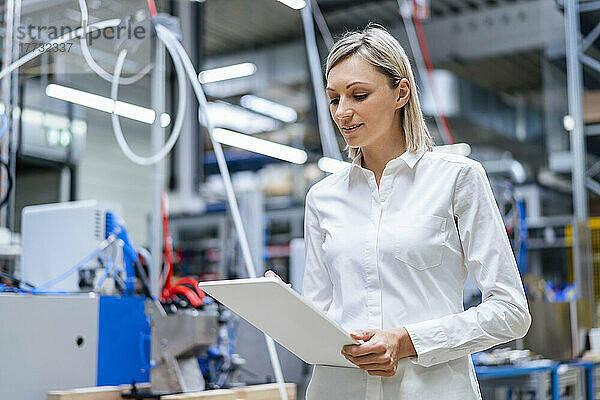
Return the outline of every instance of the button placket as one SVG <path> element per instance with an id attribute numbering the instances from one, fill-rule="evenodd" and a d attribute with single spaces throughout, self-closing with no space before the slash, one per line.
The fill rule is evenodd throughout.
<path id="1" fill-rule="evenodd" d="M 391 191 L 393 179 L 393 172 L 392 168 L 388 165 L 384 170 L 380 181 L 379 190 L 379 196 L 381 203 L 386 203 L 389 198 Z"/>
<path id="2" fill-rule="evenodd" d="M 374 222 L 372 234 L 369 237 L 369 243 L 367 244 L 368 252 L 368 257 L 365 266 L 367 277 L 367 299 L 368 319 L 367 323 L 368 329 L 378 329 L 378 318 L 376 292 L 377 292 L 377 273 L 376 269 L 377 255 L 376 249 L 377 237 L 379 229 L 379 216 L 381 207 L 377 201 L 374 201 L 372 208 L 372 217 Z"/>
<path id="3" fill-rule="evenodd" d="M 379 258 L 378 249 L 378 239 L 381 226 L 381 219 L 386 197 L 384 186 L 384 180 L 383 175 L 378 188 L 373 171 L 364 171 L 369 186 L 372 194 L 371 219 L 373 223 L 372 235 L 368 235 L 367 244 L 367 254 L 365 266 L 367 281 L 367 312 L 368 318 L 367 325 L 368 329 L 382 329 L 381 322 L 381 304 L 380 287 L 378 267 Z M 366 378 L 366 385 L 365 400 L 381 400 L 381 391 L 382 381 L 380 377 L 369 375 L 365 370 Z"/>
<path id="4" fill-rule="evenodd" d="M 365 237 L 364 267 L 365 281 L 367 318 L 366 325 L 366 329 L 372 329 L 373 309 L 374 305 L 372 301 L 371 294 L 373 290 L 373 278 L 370 266 L 372 265 L 373 251 L 373 239 L 377 230 L 377 221 L 376 216 L 378 205 L 377 199 L 373 196 L 372 197 L 370 209 L 370 217 L 371 225 L 366 232 Z"/>

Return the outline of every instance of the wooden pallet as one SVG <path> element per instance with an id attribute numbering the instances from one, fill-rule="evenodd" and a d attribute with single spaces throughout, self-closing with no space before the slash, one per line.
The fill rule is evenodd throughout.
<path id="1" fill-rule="evenodd" d="M 50 391 L 47 393 L 46 400 L 122 400 L 121 396 L 123 389 L 118 386 L 104 386 L 100 387 L 81 388 L 58 391 Z"/>
<path id="2" fill-rule="evenodd" d="M 234 390 L 221 389 L 219 390 L 214 390 L 198 392 L 178 394 L 165 396 L 161 396 L 161 400 L 238 400 L 238 393 Z"/>
<path id="3" fill-rule="evenodd" d="M 278 384 L 265 384 L 263 385 L 256 385 L 239 388 L 235 388 L 238 393 L 238 399 L 243 400 L 281 400 Z M 286 391 L 288 396 L 288 400 L 296 400 L 297 394 L 296 384 L 292 383 L 286 383 Z"/>

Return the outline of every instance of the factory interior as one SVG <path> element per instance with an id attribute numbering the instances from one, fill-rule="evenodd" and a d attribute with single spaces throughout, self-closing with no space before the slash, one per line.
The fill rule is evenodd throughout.
<path id="1" fill-rule="evenodd" d="M 487 175 L 524 289 L 532 324 L 525 335 L 467 355 L 482 399 L 600 399 L 600 0 L 1 0 L 0 139 L 0 400 L 231 399 L 374 399 L 432 399 L 420 392 L 398 396 L 337 397 L 321 392 L 305 397 L 313 371 L 322 362 L 305 359 L 274 329 L 257 327 L 253 320 L 269 313 L 271 323 L 312 339 L 319 352 L 327 353 L 316 326 L 302 326 L 304 316 L 267 299 L 268 289 L 240 289 L 231 304 L 200 288 L 205 282 L 253 279 L 270 283 L 308 309 L 302 295 L 306 261 L 305 224 L 307 193 L 316 183 L 354 167 L 332 114 L 325 70 L 327 54 L 344 33 L 380 25 L 400 43 L 410 60 L 424 118 L 434 144 L 432 153 L 479 162 Z M 469 273 L 463 288 L 463 310 L 477 307 L 487 296 Z M 245 300 L 253 312 L 232 309 Z M 281 279 L 263 277 L 269 269 Z"/>

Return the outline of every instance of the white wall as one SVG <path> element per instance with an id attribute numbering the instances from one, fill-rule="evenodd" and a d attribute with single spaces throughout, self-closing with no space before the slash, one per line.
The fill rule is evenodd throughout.
<path id="1" fill-rule="evenodd" d="M 148 229 L 148 218 L 151 206 L 151 175 L 152 167 L 143 167 L 134 164 L 125 157 L 119 148 L 113 134 L 109 114 L 88 109 L 87 114 L 88 129 L 85 153 L 79 166 L 77 181 L 78 189 L 77 199 L 94 199 L 119 203 L 123 208 L 123 217 L 127 224 L 131 238 L 136 245 L 148 245 L 147 233 Z M 136 153 L 143 155 L 150 155 L 150 126 L 145 124 L 128 122 L 122 118 L 122 126 L 127 140 Z"/>

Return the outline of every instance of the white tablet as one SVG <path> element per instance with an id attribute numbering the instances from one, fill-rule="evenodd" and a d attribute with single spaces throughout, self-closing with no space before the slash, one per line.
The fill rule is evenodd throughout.
<path id="1" fill-rule="evenodd" d="M 323 313 L 285 284 L 280 279 L 272 277 L 255 278 L 204 282 L 199 282 L 199 288 L 232 310 L 258 329 L 267 334 L 284 347 L 308 364 L 359 368 L 340 354 L 344 345 L 360 343 Z"/>

